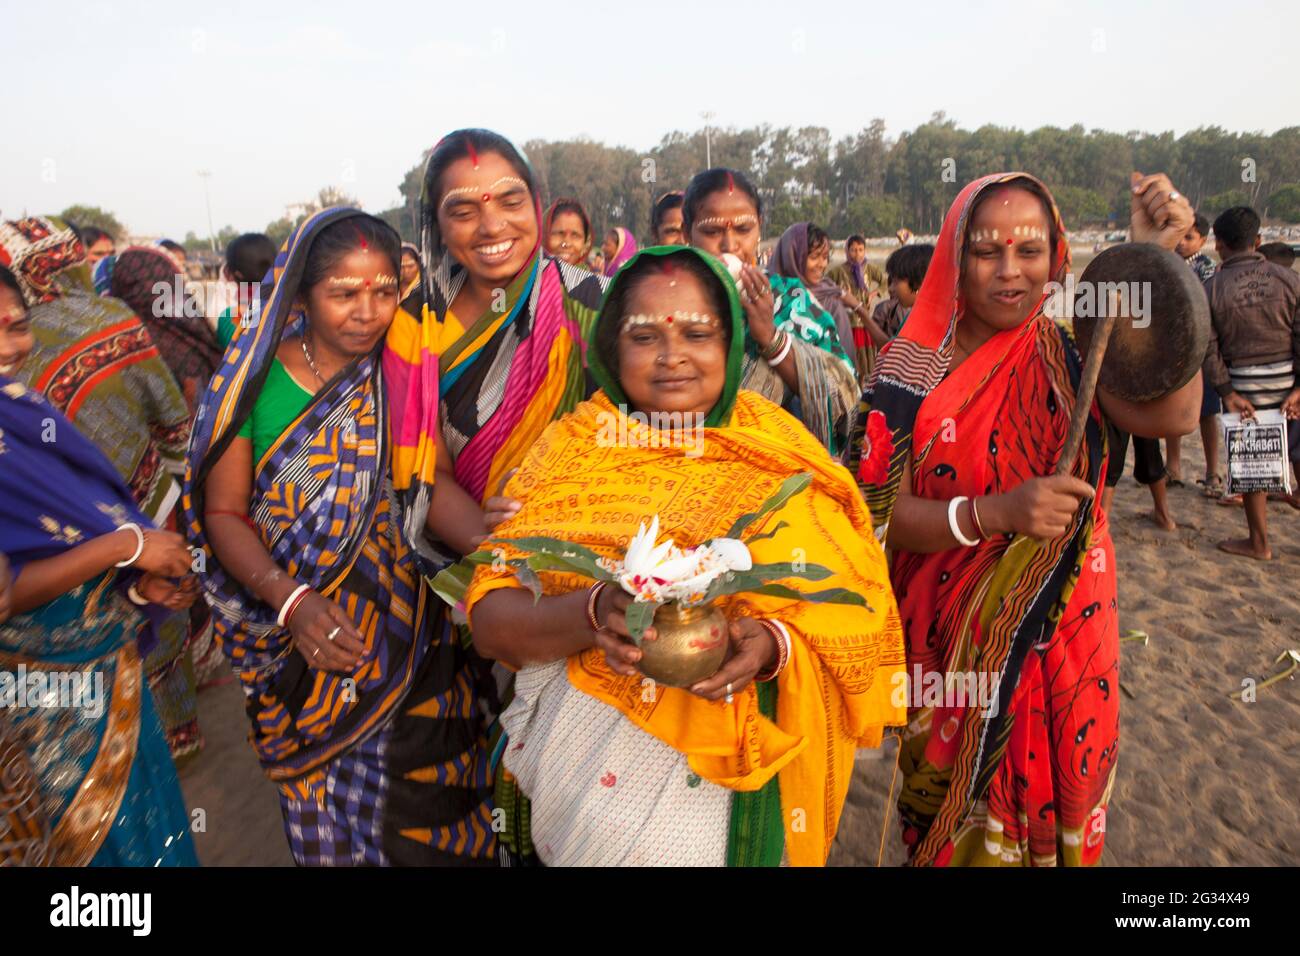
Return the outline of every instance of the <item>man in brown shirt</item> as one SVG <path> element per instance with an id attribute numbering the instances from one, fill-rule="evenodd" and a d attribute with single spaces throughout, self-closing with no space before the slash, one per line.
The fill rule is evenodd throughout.
<path id="1" fill-rule="evenodd" d="M 1267 261 L 1258 251 L 1260 218 L 1249 206 L 1229 208 L 1216 219 L 1213 228 L 1221 266 L 1205 283 L 1212 319 L 1211 341 L 1203 369 L 1206 386 L 1215 389 L 1223 399 L 1226 411 L 1252 418 L 1256 410 L 1281 409 L 1288 419 L 1288 447 L 1293 468 L 1300 480 L 1300 388 L 1296 388 L 1296 371 L 1300 369 L 1300 275 Z M 1266 493 L 1252 492 L 1243 495 L 1250 537 L 1219 542 L 1219 548 L 1226 552 L 1266 560 L 1272 557 L 1267 534 Z M 1282 497 L 1292 506 L 1300 510 L 1300 493 Z"/>

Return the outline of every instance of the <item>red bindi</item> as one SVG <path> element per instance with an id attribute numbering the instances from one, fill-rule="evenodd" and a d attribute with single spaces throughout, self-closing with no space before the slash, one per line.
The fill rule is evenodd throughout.
<path id="1" fill-rule="evenodd" d="M 666 323 L 671 324 L 673 320 L 673 317 L 669 314 L 666 318 Z"/>
<path id="2" fill-rule="evenodd" d="M 1007 246 L 1008 245 L 1012 245 L 1013 241 L 1010 237 L 1006 241 Z"/>
<path id="3" fill-rule="evenodd" d="M 482 196 L 482 202 L 488 202 L 491 198 L 490 193 L 485 192 Z"/>

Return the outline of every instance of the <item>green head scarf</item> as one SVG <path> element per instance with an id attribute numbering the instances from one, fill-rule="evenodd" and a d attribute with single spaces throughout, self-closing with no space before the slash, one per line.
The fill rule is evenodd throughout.
<path id="1" fill-rule="evenodd" d="M 648 257 L 693 256 L 704 264 L 724 290 L 728 308 L 731 333 L 726 368 L 726 378 L 722 394 L 706 418 L 704 427 L 719 427 L 729 422 L 740 385 L 745 339 L 746 325 L 737 287 L 725 266 L 708 252 L 689 246 L 670 245 L 649 247 L 641 250 L 624 264 L 613 278 L 606 292 L 597 321 L 593 324 L 588 343 L 588 368 L 596 382 L 614 404 L 626 406 L 630 404 L 620 383 L 607 365 L 599 347 L 600 331 L 610 323 L 620 323 L 625 316 L 612 314 L 611 303 L 623 297 L 614 293 L 623 288 L 631 273 L 638 272 L 638 264 Z"/>

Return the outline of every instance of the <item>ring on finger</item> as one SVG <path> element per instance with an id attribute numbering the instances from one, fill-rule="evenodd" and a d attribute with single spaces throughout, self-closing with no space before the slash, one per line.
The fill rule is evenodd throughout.
<path id="1" fill-rule="evenodd" d="M 1176 190 L 1172 190 L 1168 197 L 1170 201 L 1175 201 L 1181 198 L 1181 194 Z"/>
<path id="2" fill-rule="evenodd" d="M 734 699 L 732 688 L 732 683 L 728 682 L 726 685 L 726 689 L 725 702 L 730 705 Z"/>
<path id="3" fill-rule="evenodd" d="M 318 647 L 313 650 L 313 659 L 317 657 L 318 656 L 320 652 L 320 648 Z"/>
<path id="4" fill-rule="evenodd" d="M 327 634 L 327 639 L 332 643 L 341 629 L 341 626 L 337 626 Z"/>

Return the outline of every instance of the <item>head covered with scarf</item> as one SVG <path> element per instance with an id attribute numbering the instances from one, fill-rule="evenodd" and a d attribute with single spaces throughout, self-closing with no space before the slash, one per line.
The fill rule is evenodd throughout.
<path id="1" fill-rule="evenodd" d="M 640 523 L 658 513 L 662 532 L 689 547 L 725 533 L 739 516 L 754 511 L 793 474 L 809 472 L 811 485 L 745 534 L 755 563 L 787 560 L 792 546 L 809 548 L 809 560 L 832 568 L 822 585 L 844 586 L 864 596 L 870 607 L 800 602 L 754 593 L 719 599 L 729 616 L 775 617 L 794 634 L 795 663 L 777 683 L 750 684 L 727 704 L 712 703 L 678 688 L 661 688 L 649 706 L 641 698 L 642 679 L 617 677 L 594 648 L 568 658 L 567 679 L 576 689 L 617 709 L 635 725 L 685 755 L 693 772 L 733 791 L 727 857 L 730 865 L 778 865 L 784 848 L 795 865 L 823 865 L 837 826 L 857 746 L 879 746 L 883 727 L 902 722 L 904 712 L 889 699 L 903 662 L 901 632 L 881 549 L 870 534 L 870 519 L 851 477 L 793 417 L 757 394 L 741 389 L 745 320 L 737 288 L 722 263 L 693 246 L 644 248 L 615 277 L 591 336 L 588 355 L 600 392 L 548 428 L 530 450 L 506 492 L 525 503 L 517 515 L 498 528 L 492 541 L 510 553 L 512 539 L 554 534 L 553 509 L 564 501 L 566 538 L 608 557 L 620 556 Z M 705 417 L 697 446 L 655 440 L 644 423 L 633 420 L 617 352 L 629 291 L 640 276 L 669 272 L 702 280 L 722 312 L 726 357 L 723 390 Z M 465 598 L 468 608 L 493 589 L 522 586 L 509 570 L 481 566 Z M 575 575 L 541 572 L 546 594 L 560 594 L 591 584 Z M 628 440 L 612 442 L 599 439 L 612 417 L 624 419 Z M 807 828 L 791 825 L 796 806 L 808 810 Z M 572 495 L 595 480 L 602 486 L 602 495 Z M 567 734 L 567 728 L 530 726 L 529 733 Z M 640 507 L 608 503 L 644 500 Z M 547 795 L 533 791 L 534 806 Z"/>
<path id="2" fill-rule="evenodd" d="M 624 264 L 631 260 L 637 253 L 638 245 L 631 232 L 623 227 L 615 227 L 612 231 L 616 237 L 616 247 L 614 253 L 604 265 L 604 276 L 609 277 L 614 276 Z"/>
<path id="3" fill-rule="evenodd" d="M 974 547 L 930 554 L 896 553 L 892 570 L 908 632 L 909 666 L 928 671 L 968 669 L 996 690 L 991 709 L 940 707 L 912 714 L 903 745 L 904 784 L 899 807 L 913 863 L 1018 860 L 1026 843 L 1035 858 L 1056 859 L 1059 845 L 1068 863 L 1101 851 L 1085 829 L 1109 793 L 1118 733 L 1114 667 L 1117 656 L 1113 559 L 1096 496 L 1082 504 L 1064 535 L 1044 542 L 1008 534 L 984 538 Z M 1060 457 L 1083 365 L 1069 337 L 1043 311 L 1051 290 L 1040 289 L 1024 322 L 996 332 L 952 370 L 957 325 L 964 319 L 963 266 L 974 211 L 1003 186 L 1024 189 L 1041 200 L 1047 225 L 1048 283 L 1063 281 L 1069 266 L 1069 245 L 1055 204 L 1043 183 L 1021 172 L 983 176 L 960 191 L 945 219 L 928 272 L 903 332 L 882 349 L 861 409 L 854 441 L 861 487 L 883 538 L 891 519 L 905 465 L 912 462 L 912 494 L 938 500 L 1006 492 L 1032 477 L 1052 475 Z M 1097 488 L 1106 451 L 1101 416 L 1095 403 L 1070 473 Z M 1022 766 L 1011 736 L 1017 727 L 1039 759 Z M 1050 802 L 1051 817 L 1040 823 L 1037 802 Z"/>
<path id="4" fill-rule="evenodd" d="M 768 263 L 769 272 L 789 278 L 799 279 L 816 299 L 819 305 L 833 316 L 841 346 L 847 354 L 851 355 L 855 352 L 850 316 L 843 302 L 840 287 L 823 273 L 817 282 L 810 281 L 807 274 L 806 264 L 810 251 L 810 238 L 813 228 L 812 222 L 800 222 L 792 225 L 781 235 Z M 830 244 L 824 233 L 820 233 L 825 243 Z"/>
<path id="5" fill-rule="evenodd" d="M 179 468 L 189 435 L 189 411 L 181 393 L 144 324 L 120 301 L 94 293 L 84 248 L 71 228 L 56 218 L 30 218 L 0 223 L 0 261 L 19 279 L 37 346 L 15 377 L 43 394 L 110 458 L 147 514 L 159 516 L 174 503 L 174 484 L 168 471 L 173 463 Z"/>
<path id="6" fill-rule="evenodd" d="M 990 174 L 968 184 L 953 202 L 944 221 L 929 268 L 903 332 L 882 349 L 865 398 L 873 416 L 860 415 L 859 430 L 869 425 L 866 444 L 854 452 L 861 462 L 861 475 L 877 527 L 883 530 L 891 516 L 906 453 L 911 453 L 913 424 L 922 402 L 947 375 L 956 327 L 965 309 L 961 287 L 969 221 L 977 200 L 990 189 L 1009 184 L 1023 184 L 1045 200 L 1052 237 L 1050 278 L 1061 283 L 1069 269 L 1070 252 L 1060 215 L 1044 184 L 1025 173 Z M 983 362 L 999 361 L 1016 338 L 1031 335 L 1040 322 L 1048 295 L 1045 289 L 1022 327 L 998 334 L 994 349 L 981 349 Z"/>
<path id="7" fill-rule="evenodd" d="M 109 295 L 126 302 L 149 331 L 154 343 L 182 389 L 190 406 L 195 407 L 212 374 L 220 364 L 222 352 L 212 328 L 203 314 L 189 315 L 183 277 L 170 253 L 158 247 L 133 246 L 116 255 L 109 269 Z"/>
<path id="8" fill-rule="evenodd" d="M 31 308 L 58 300 L 64 294 L 71 292 L 89 293 L 93 287 L 84 247 L 73 230 L 61 220 L 54 217 L 29 217 L 0 223 L 0 265 L 6 266 L 19 280 L 26 305 Z"/>
<path id="9" fill-rule="evenodd" d="M 523 153 L 498 134 L 482 129 L 460 129 L 442 138 L 430 153 L 424 176 L 420 220 L 428 316 L 443 325 L 440 371 L 444 431 L 458 483 L 480 501 L 493 492 L 505 472 L 517 465 L 527 447 L 550 421 L 573 408 L 591 389 L 583 367 L 587 333 L 593 323 L 605 283 L 599 278 L 544 254 L 540 199 L 535 176 Z M 444 243 L 438 217 L 445 196 L 444 173 L 457 159 L 496 152 L 509 163 L 529 190 L 538 227 L 537 241 L 522 269 L 510 279 L 482 315 L 458 316 L 455 324 L 447 321 L 452 306 L 469 276 Z"/>
<path id="10" fill-rule="evenodd" d="M 196 421 L 187 470 L 187 499 L 194 495 L 193 507 L 200 505 L 202 482 L 249 416 L 265 382 L 281 340 L 305 328 L 306 317 L 297 303 L 313 240 L 327 227 L 358 217 L 366 217 L 386 229 L 390 227 L 360 210 L 336 206 L 309 217 L 286 240 L 261 288 L 261 310 L 242 324 L 211 384 Z M 392 481 L 403 503 L 408 540 L 418 547 L 431 498 L 436 451 L 437 365 L 429 332 L 416 325 L 412 317 L 399 310 L 378 353 L 358 360 L 343 371 L 345 383 L 360 377 L 382 382 L 392 441 Z M 328 390 L 317 395 L 318 403 L 329 399 L 340 383 L 337 375 Z"/>
<path id="11" fill-rule="evenodd" d="M 621 326 L 624 299 L 631 284 L 628 280 L 639 272 L 659 271 L 664 272 L 693 265 L 692 274 L 705 273 L 716 297 L 719 290 L 725 307 L 721 316 L 727 351 L 726 374 L 723 390 L 717 402 L 706 416 L 704 427 L 724 427 L 730 419 L 740 387 L 746 326 L 737 288 L 725 266 L 711 255 L 693 247 L 673 245 L 650 247 L 641 250 L 629 260 L 607 292 L 598 321 L 591 333 L 588 354 L 589 371 L 610 402 L 622 407 L 631 407 L 618 373 L 617 344 Z"/>
<path id="12" fill-rule="evenodd" d="M 212 606 L 217 637 L 245 684 L 256 747 L 267 773 L 277 780 L 298 775 L 335 757 L 384 720 L 428 650 L 422 619 L 425 603 L 417 572 L 427 547 L 422 539 L 432 491 L 436 446 L 437 376 L 429 330 L 399 308 L 383 342 L 333 375 L 255 466 L 249 517 L 273 560 L 287 573 L 348 608 L 369 640 L 376 667 L 365 666 L 354 675 L 321 671 L 307 673 L 299 655 L 288 656 L 292 637 L 276 621 L 277 610 L 260 602 L 220 565 L 208 539 L 204 490 L 214 467 L 253 410 L 283 339 L 308 321 L 298 305 L 314 242 L 324 231 L 363 217 L 386 230 L 390 227 L 356 209 L 335 207 L 310 216 L 286 241 L 262 290 L 261 311 L 240 327 L 211 383 L 196 420 L 182 500 L 191 540 L 208 555 L 201 579 Z M 294 714 L 275 681 L 280 667 L 298 668 L 299 679 L 315 681 L 312 702 Z M 393 549 L 377 543 L 382 523 L 399 529 Z"/>

